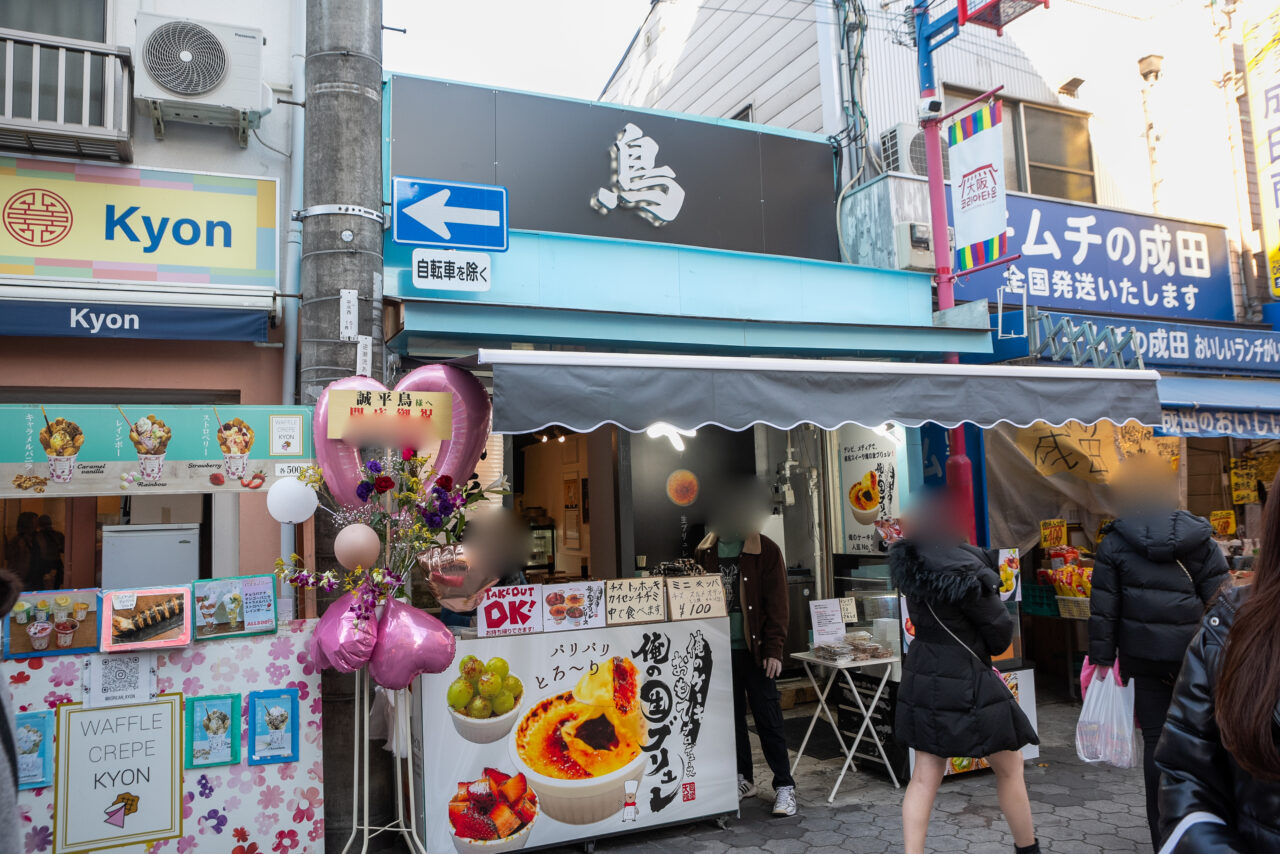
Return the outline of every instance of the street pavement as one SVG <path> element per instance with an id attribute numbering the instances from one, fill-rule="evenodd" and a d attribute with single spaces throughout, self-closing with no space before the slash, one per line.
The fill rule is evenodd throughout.
<path id="1" fill-rule="evenodd" d="M 763 785 L 760 796 L 743 803 L 740 817 L 729 819 L 723 829 L 710 821 L 598 841 L 595 851 L 623 854 L 718 854 L 731 851 L 743 854 L 880 854 L 902 850 L 901 792 L 880 776 L 850 772 L 832 805 L 826 799 L 840 771 L 842 759 L 819 761 L 806 756 L 796 774 L 799 815 L 784 819 L 771 817 L 772 791 Z M 1027 764 L 1026 773 L 1039 840 L 1045 854 L 1107 854 L 1150 851 L 1141 770 L 1086 765 L 1075 758 L 1074 731 L 1079 705 L 1051 700 L 1038 707 L 1042 750 L 1040 758 Z M 927 851 L 1008 854 L 1014 850 L 1012 838 L 998 807 L 994 777 L 987 770 L 944 781 L 931 823 Z M 756 782 L 771 779 L 756 744 Z M 812 715 L 813 705 L 788 711 L 788 717 Z M 553 848 L 557 852 L 583 852 L 583 846 Z"/>

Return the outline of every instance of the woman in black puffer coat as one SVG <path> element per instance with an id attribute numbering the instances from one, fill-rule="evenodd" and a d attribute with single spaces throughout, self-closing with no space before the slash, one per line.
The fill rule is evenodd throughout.
<path id="1" fill-rule="evenodd" d="M 1205 618 L 1202 629 L 1189 648 L 1177 682 L 1165 729 L 1155 753 L 1161 776 L 1159 803 L 1162 838 L 1173 843 L 1176 854 L 1247 854 L 1280 851 L 1280 629 L 1280 487 L 1278 476 L 1269 494 L 1263 526 L 1263 546 L 1255 564 L 1254 584 L 1225 591 Z"/>
<path id="2" fill-rule="evenodd" d="M 1097 553 L 1092 579 L 1089 657 L 1099 668 L 1110 668 L 1119 654 L 1122 677 L 1134 680 L 1135 714 L 1143 733 L 1145 782 L 1149 828 L 1154 848 L 1159 849 L 1158 775 L 1154 750 L 1162 732 L 1182 658 L 1198 628 L 1206 607 L 1228 577 L 1225 558 L 1213 539 L 1210 523 L 1183 510 L 1147 510 L 1128 515 L 1109 526 Z"/>
<path id="3" fill-rule="evenodd" d="M 914 625 L 914 637 L 905 656 L 895 723 L 896 738 L 917 751 L 916 763 L 903 803 L 904 838 L 906 854 L 923 853 L 930 812 L 949 757 L 986 757 L 996 774 L 1000 804 L 1013 833 L 1018 852 L 1038 852 L 1023 772 L 1022 746 L 1039 743 L 1037 735 L 1008 688 L 993 670 L 991 658 L 1007 649 L 1013 638 L 1013 620 L 999 596 L 1000 582 L 993 555 L 972 546 L 910 538 L 893 545 L 888 556 L 894 583 L 906 598 L 909 617 Z"/>

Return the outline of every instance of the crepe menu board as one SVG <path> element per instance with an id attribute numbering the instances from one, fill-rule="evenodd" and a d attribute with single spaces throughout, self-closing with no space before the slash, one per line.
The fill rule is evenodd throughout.
<path id="1" fill-rule="evenodd" d="M 665 580 L 661 577 L 646 577 L 611 580 L 606 582 L 606 596 L 605 611 L 608 625 L 622 625 L 666 621 L 666 607 Z"/>
<path id="2" fill-rule="evenodd" d="M 0 497 L 48 497 L 260 491 L 264 493 L 277 478 L 294 476 L 313 461 L 310 408 L 298 406 L 183 406 L 152 404 L 80 405 L 50 403 L 42 405 L 0 405 Z"/>
<path id="3" fill-rule="evenodd" d="M 675 621 L 693 619 L 701 619 L 727 616 L 727 608 L 722 576 L 717 574 L 699 576 L 671 577 L 666 578 L 670 620 Z"/>

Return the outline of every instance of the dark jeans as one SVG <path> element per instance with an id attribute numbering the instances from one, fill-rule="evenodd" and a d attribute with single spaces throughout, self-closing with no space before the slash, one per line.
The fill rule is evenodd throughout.
<path id="1" fill-rule="evenodd" d="M 732 655 L 733 694 L 738 773 L 748 780 L 753 780 L 753 763 L 746 722 L 746 711 L 750 708 L 765 759 L 773 773 L 773 787 L 794 786 L 786 743 L 779 694 L 775 680 L 767 677 L 749 650 L 734 649 Z"/>
<path id="2" fill-rule="evenodd" d="M 1142 732 L 1144 748 L 1144 770 L 1147 816 L 1154 850 L 1159 851 L 1160 845 L 1158 798 L 1159 786 L 1159 771 L 1155 763 L 1155 751 L 1164 727 L 1171 702 L 1176 677 L 1168 676 L 1138 676 L 1133 678 L 1135 690 L 1135 715 Z"/>

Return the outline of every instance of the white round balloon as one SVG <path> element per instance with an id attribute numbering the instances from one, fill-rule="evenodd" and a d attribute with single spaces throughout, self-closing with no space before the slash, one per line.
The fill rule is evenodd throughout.
<path id="1" fill-rule="evenodd" d="M 304 522 L 312 516 L 318 507 L 317 491 L 294 477 L 286 477 L 278 480 L 269 488 L 267 496 L 267 506 L 269 514 L 279 523 L 296 524 Z"/>

